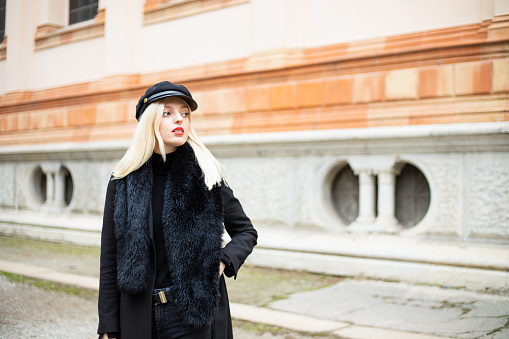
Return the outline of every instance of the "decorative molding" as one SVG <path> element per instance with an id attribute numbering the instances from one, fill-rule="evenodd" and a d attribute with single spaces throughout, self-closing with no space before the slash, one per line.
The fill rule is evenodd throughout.
<path id="1" fill-rule="evenodd" d="M 36 38 L 42 37 L 42 38 L 51 33 L 64 27 L 65 26 L 53 24 L 47 23 L 49 24 L 45 24 L 37 26 L 37 29 L 35 34 Z"/>
<path id="2" fill-rule="evenodd" d="M 509 15 L 494 16 L 493 22 L 488 28 L 488 41 L 501 40 L 507 40 L 509 37 Z"/>
<path id="3" fill-rule="evenodd" d="M 105 26 L 105 9 L 100 9 L 94 19 L 89 21 L 68 26 L 61 28 L 58 26 L 49 24 L 38 26 L 35 39 L 35 51 L 53 47 L 68 43 L 104 36 Z"/>
<path id="4" fill-rule="evenodd" d="M 481 23 L 366 41 L 302 50 L 281 49 L 255 54 L 250 57 L 145 74 L 123 74 L 92 81 L 45 89 L 10 92 L 0 95 L 0 145 L 119 140 L 130 138 L 135 120 L 131 113 L 138 98 L 151 84 L 168 79 L 178 83 L 185 83 L 200 103 L 200 109 L 195 114 L 194 126 L 199 135 L 274 132 L 293 130 L 326 130 L 405 125 L 450 124 L 473 122 L 508 121 L 509 86 L 504 77 L 504 70 L 509 67 L 507 39 L 489 41 L 487 32 L 495 23 L 485 21 Z M 54 39 L 57 46 L 65 34 L 79 35 L 79 28 L 90 33 L 89 26 L 104 31 L 103 10 L 93 20 L 72 26 L 53 31 L 41 39 Z M 404 86 L 392 87 L 394 93 L 387 93 L 386 88 L 396 74 L 399 83 L 411 83 L 415 96 L 409 97 Z M 153 0 L 151 11 L 170 4 Z M 482 81 L 471 81 L 473 76 L 479 77 Z M 497 23 L 506 22 L 497 17 Z"/>
<path id="5" fill-rule="evenodd" d="M 227 7 L 242 4 L 248 3 L 249 0 L 173 0 L 148 0 L 145 2 L 144 13 L 144 24 L 148 25 L 180 18 Z"/>
<path id="6" fill-rule="evenodd" d="M 272 155 L 286 156 L 307 154 L 312 155 L 329 155 L 346 157 L 357 154 L 415 154 L 417 149 L 420 153 L 451 153 L 451 151 L 463 153 L 496 152 L 506 153 L 509 149 L 509 122 L 496 122 L 492 123 L 476 123 L 379 127 L 314 131 L 308 131 L 201 136 L 200 140 L 220 158 L 253 157 Z M 43 159 L 54 161 L 66 159 L 67 154 L 73 154 L 73 159 L 78 160 L 101 159 L 108 160 L 125 151 L 130 144 L 130 140 L 119 141 L 45 144 L 37 144 L 0 147 L 0 161 L 39 161 Z"/>

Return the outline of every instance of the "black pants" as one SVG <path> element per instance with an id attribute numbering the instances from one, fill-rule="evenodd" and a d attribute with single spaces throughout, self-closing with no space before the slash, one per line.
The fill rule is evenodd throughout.
<path id="1" fill-rule="evenodd" d="M 168 302 L 157 306 L 153 306 L 152 311 L 152 339 L 174 339 L 178 338 L 187 339 L 212 339 L 211 327 L 210 325 L 195 329 L 188 326 L 184 321 L 177 306 L 172 300 L 168 300 Z"/>

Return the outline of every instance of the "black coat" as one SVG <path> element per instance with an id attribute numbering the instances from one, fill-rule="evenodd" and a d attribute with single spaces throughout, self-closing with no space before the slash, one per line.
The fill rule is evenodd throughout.
<path id="1" fill-rule="evenodd" d="M 101 266 L 98 311 L 99 309 L 99 324 L 98 333 L 120 332 L 122 339 L 139 338 L 150 338 L 151 334 L 152 287 L 154 283 L 155 274 L 154 263 L 150 261 L 147 267 L 149 280 L 148 287 L 137 293 L 122 293 L 118 283 L 118 269 L 117 254 L 119 256 L 117 238 L 115 231 L 115 199 L 118 180 L 110 180 L 107 191 L 101 241 Z M 236 276 L 239 269 L 256 244 L 257 234 L 249 219 L 245 214 L 239 201 L 235 198 L 231 189 L 223 185 L 220 189 L 224 219 L 224 226 L 232 240 L 222 249 L 223 261 L 230 261 L 223 274 L 229 277 Z M 228 299 L 224 277 L 220 276 L 218 287 L 219 298 L 217 307 L 213 317 L 214 338 L 219 339 L 233 338 Z M 152 216 L 149 212 L 149 223 L 152 223 Z M 150 240 L 153 244 L 153 234 L 150 232 Z"/>

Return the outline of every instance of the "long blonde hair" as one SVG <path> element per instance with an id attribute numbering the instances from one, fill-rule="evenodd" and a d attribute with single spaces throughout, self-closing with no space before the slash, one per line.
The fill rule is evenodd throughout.
<path id="1" fill-rule="evenodd" d="M 113 172 L 114 179 L 119 179 L 124 177 L 138 169 L 151 158 L 156 145 L 156 139 L 159 150 L 164 161 L 166 160 L 165 147 L 159 129 L 164 108 L 164 98 L 150 104 L 142 114 L 134 133 L 132 142 L 122 159 L 118 162 Z M 223 183 L 225 171 L 223 166 L 199 140 L 194 130 L 190 126 L 190 133 L 187 141 L 193 149 L 198 163 L 203 173 L 206 186 L 211 190 L 215 185 Z"/>

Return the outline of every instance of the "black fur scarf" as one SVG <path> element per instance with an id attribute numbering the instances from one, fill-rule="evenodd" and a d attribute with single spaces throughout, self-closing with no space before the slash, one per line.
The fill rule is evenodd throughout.
<path id="1" fill-rule="evenodd" d="M 163 231 L 168 262 L 174 285 L 177 304 L 181 310 L 185 320 L 190 326 L 199 327 L 211 322 L 214 310 L 219 300 L 219 270 L 223 229 L 223 206 L 220 186 L 209 191 L 204 182 L 203 173 L 197 162 L 191 146 L 186 143 L 177 148 L 174 160 L 168 176 L 164 193 L 163 220 Z M 127 294 L 137 294 L 153 287 L 148 285 L 153 281 L 154 267 L 154 256 L 151 251 L 152 247 L 149 224 L 153 177 L 151 160 L 124 178 L 117 180 L 114 218 L 117 243 L 117 281 L 120 291 Z"/>

